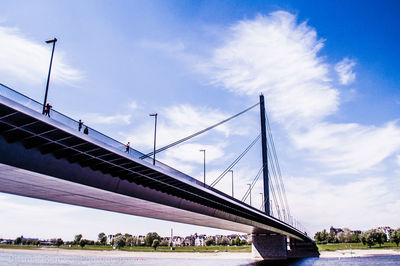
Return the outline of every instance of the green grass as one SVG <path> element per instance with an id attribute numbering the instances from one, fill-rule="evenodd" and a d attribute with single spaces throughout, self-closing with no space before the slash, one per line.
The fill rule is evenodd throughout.
<path id="1" fill-rule="evenodd" d="M 40 247 L 32 245 L 14 245 L 0 244 L 0 249 L 36 249 L 40 248 Z"/>
<path id="2" fill-rule="evenodd" d="M 175 247 L 175 250 L 171 250 L 171 247 L 159 246 L 156 251 L 151 247 L 142 246 L 126 247 L 119 249 L 123 251 L 138 252 L 198 252 L 203 253 L 226 252 L 251 252 L 251 248 L 250 244 L 245 246 L 208 246 L 202 247 L 204 246 L 195 247 L 193 246 Z M 67 249 L 88 250 L 113 250 L 112 246 L 88 246 L 88 245 L 83 248 L 79 246 L 73 246 L 69 247 L 64 245 L 59 248 Z"/>
<path id="3" fill-rule="evenodd" d="M 370 248 L 366 245 L 364 245 L 361 243 L 336 243 L 334 244 L 329 244 L 317 245 L 320 252 L 323 251 L 332 251 L 341 250 L 358 249 L 400 249 L 400 247 L 397 247 L 396 244 L 392 243 L 386 243 L 381 246 L 377 245 L 373 246 Z"/>

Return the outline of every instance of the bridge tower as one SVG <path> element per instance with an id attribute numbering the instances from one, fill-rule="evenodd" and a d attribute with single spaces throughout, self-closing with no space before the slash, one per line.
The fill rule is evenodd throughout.
<path id="1" fill-rule="evenodd" d="M 270 215 L 270 207 L 269 186 L 268 165 L 267 143 L 266 132 L 266 119 L 265 110 L 264 97 L 261 93 L 260 98 L 260 107 L 261 129 L 261 133 L 262 153 L 263 173 L 264 198 L 264 208 L 265 212 L 269 217 Z"/>

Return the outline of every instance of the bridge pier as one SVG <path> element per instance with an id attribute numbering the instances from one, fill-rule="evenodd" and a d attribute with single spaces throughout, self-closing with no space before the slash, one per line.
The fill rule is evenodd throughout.
<path id="1" fill-rule="evenodd" d="M 277 234 L 252 234 L 252 255 L 253 259 L 262 260 L 281 260 L 287 258 L 287 237 L 283 235 Z"/>
<path id="2" fill-rule="evenodd" d="M 319 255 L 318 249 L 314 242 L 310 242 L 300 241 L 296 239 L 291 238 L 284 235 L 276 234 L 252 234 L 252 255 L 253 259 L 260 260 L 277 260 L 294 259 L 312 257 L 318 257 Z"/>
<path id="3" fill-rule="evenodd" d="M 319 255 L 318 249 L 315 243 L 313 242 L 307 242 L 301 241 L 294 239 L 291 238 L 288 247 L 289 248 L 287 252 L 287 258 L 294 259 L 298 258 L 315 257 L 319 257 L 320 253 Z"/>

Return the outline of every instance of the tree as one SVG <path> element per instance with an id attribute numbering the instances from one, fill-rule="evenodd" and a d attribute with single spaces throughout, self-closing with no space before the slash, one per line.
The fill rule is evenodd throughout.
<path id="1" fill-rule="evenodd" d="M 80 239 L 79 244 L 82 249 L 87 243 L 87 240 L 85 239 Z"/>
<path id="2" fill-rule="evenodd" d="M 58 238 L 55 243 L 56 246 L 59 247 L 64 244 L 64 241 L 60 238 Z"/>
<path id="3" fill-rule="evenodd" d="M 327 241 L 330 243 L 335 243 L 336 241 L 336 235 L 334 230 L 331 226 L 329 234 L 327 237 Z"/>
<path id="4" fill-rule="evenodd" d="M 151 245 L 154 249 L 155 250 L 156 250 L 160 243 L 160 241 L 158 239 L 154 239 L 152 245 Z"/>
<path id="5" fill-rule="evenodd" d="M 375 230 L 371 230 L 364 232 L 361 238 L 361 239 L 364 245 L 368 245 L 368 247 L 371 247 L 377 244 L 381 245 L 380 246 L 385 242 L 386 242 L 387 238 L 386 234 L 382 232 L 379 232 Z"/>
<path id="6" fill-rule="evenodd" d="M 80 240 L 82 239 L 82 234 L 77 234 L 79 235 L 75 235 L 74 240 L 75 244 L 80 244 Z"/>
<path id="7" fill-rule="evenodd" d="M 15 246 L 16 245 L 20 245 L 22 242 L 22 241 L 21 237 L 17 237 L 14 241 Z"/>
<path id="8" fill-rule="evenodd" d="M 215 245 L 215 241 L 214 241 L 213 237 L 208 237 L 206 241 L 205 242 L 206 246 L 208 246 Z"/>
<path id="9" fill-rule="evenodd" d="M 229 239 L 227 237 L 223 237 L 221 240 L 221 243 L 220 244 L 224 246 L 228 245 L 229 243 Z"/>
<path id="10" fill-rule="evenodd" d="M 375 237 L 376 239 L 376 243 L 380 244 L 378 245 L 380 246 L 386 242 L 387 240 L 387 235 L 383 232 L 376 232 L 375 235 L 376 233 Z"/>
<path id="11" fill-rule="evenodd" d="M 344 232 L 341 232 L 337 234 L 336 238 L 339 243 L 344 243 L 346 239 L 346 236 Z"/>
<path id="12" fill-rule="evenodd" d="M 352 233 L 351 236 L 351 243 L 359 243 L 361 241 L 360 236 L 358 233 Z"/>
<path id="13" fill-rule="evenodd" d="M 152 245 L 154 240 L 156 239 L 160 241 L 161 239 L 161 237 L 155 232 L 150 232 L 146 235 L 145 240 L 145 242 L 146 246 L 150 246 Z"/>
<path id="14" fill-rule="evenodd" d="M 240 241 L 240 245 L 247 245 L 247 241 L 243 239 L 241 240 Z"/>
<path id="15" fill-rule="evenodd" d="M 399 246 L 400 240 L 400 228 L 399 228 L 396 230 L 392 231 L 391 236 L 391 242 L 395 243 L 398 247 Z"/>
<path id="16" fill-rule="evenodd" d="M 126 239 L 124 235 L 118 234 L 115 236 L 114 237 L 114 245 L 116 248 L 120 248 L 125 246 L 126 244 Z"/>
<path id="17" fill-rule="evenodd" d="M 102 245 L 106 245 L 107 241 L 107 237 L 105 233 L 103 232 L 101 233 L 99 233 L 98 236 L 98 240 Z"/>
<path id="18" fill-rule="evenodd" d="M 396 230 L 391 233 L 391 241 L 393 242 L 398 246 L 399 246 L 400 240 L 400 228 Z"/>

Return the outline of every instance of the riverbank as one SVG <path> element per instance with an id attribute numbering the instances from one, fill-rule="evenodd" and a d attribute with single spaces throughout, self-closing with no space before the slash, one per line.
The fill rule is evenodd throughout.
<path id="1" fill-rule="evenodd" d="M 73 256 L 93 256 L 98 257 L 121 258 L 157 258 L 192 259 L 235 259 L 233 260 L 242 259 L 247 259 L 251 258 L 251 253 L 245 252 L 216 252 L 212 253 L 188 252 L 148 252 L 138 251 L 132 252 L 120 250 L 95 250 L 54 248 L 48 247 L 40 247 L 42 248 L 28 249 L 14 249 L 8 248 L 6 249 L 0 248 L 0 252 L 8 252 L 26 254 L 58 255 Z"/>
<path id="2" fill-rule="evenodd" d="M 400 256 L 400 249 L 348 249 L 350 250 L 346 250 L 326 251 L 320 252 L 320 258 L 344 258 L 359 257 L 380 256 Z"/>
<path id="3" fill-rule="evenodd" d="M 58 255 L 73 256 L 120 258 L 146 258 L 179 259 L 235 259 L 233 260 L 242 259 L 251 259 L 251 252 L 173 252 L 159 252 L 157 251 L 153 252 L 135 251 L 113 250 L 99 250 L 77 249 L 46 247 L 38 247 L 40 248 L 24 249 L 0 248 L 0 252 L 8 252 L 26 254 Z M 400 249 L 347 249 L 349 250 L 322 251 L 320 257 L 323 258 L 345 258 L 358 257 L 381 256 L 400 256 Z"/>

